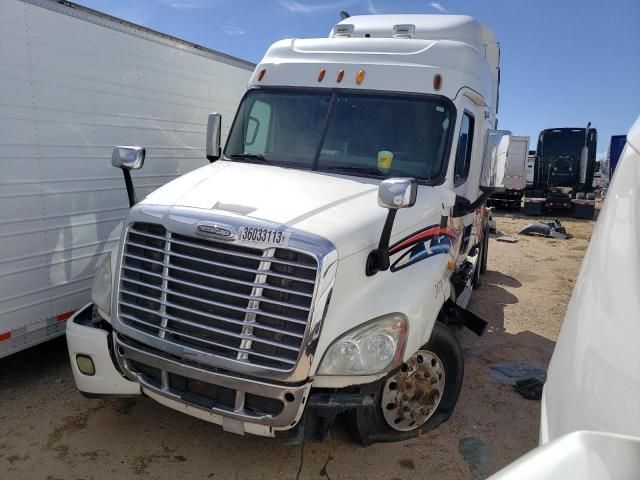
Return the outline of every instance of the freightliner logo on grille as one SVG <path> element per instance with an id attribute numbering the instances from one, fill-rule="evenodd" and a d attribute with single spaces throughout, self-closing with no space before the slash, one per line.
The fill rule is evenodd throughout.
<path id="1" fill-rule="evenodd" d="M 231 228 L 229 227 L 217 224 L 197 224 L 197 232 L 204 235 L 216 238 L 222 240 L 230 241 L 235 240 L 237 236 Z"/>

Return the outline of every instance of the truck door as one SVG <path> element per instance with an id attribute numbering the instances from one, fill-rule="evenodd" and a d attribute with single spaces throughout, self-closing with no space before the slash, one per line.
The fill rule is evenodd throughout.
<path id="1" fill-rule="evenodd" d="M 462 115 L 456 140 L 456 150 L 453 181 L 455 194 L 466 198 L 472 203 L 480 196 L 479 183 L 482 158 L 482 132 L 484 120 L 484 111 L 465 97 L 461 107 Z M 459 249 L 459 262 L 463 261 L 466 254 L 471 246 L 475 244 L 479 235 L 480 219 L 480 208 L 475 211 L 457 219 L 456 229 L 461 230 L 461 241 Z"/>

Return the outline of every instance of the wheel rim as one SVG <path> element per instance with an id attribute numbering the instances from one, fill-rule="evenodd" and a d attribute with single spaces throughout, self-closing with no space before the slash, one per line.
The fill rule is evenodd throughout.
<path id="1" fill-rule="evenodd" d="M 436 354 L 427 350 L 419 350 L 391 377 L 385 382 L 381 400 L 381 407 L 385 420 L 392 429 L 399 431 L 409 431 L 421 427 L 435 412 L 443 396 L 445 384 L 445 372 L 443 363 Z"/>

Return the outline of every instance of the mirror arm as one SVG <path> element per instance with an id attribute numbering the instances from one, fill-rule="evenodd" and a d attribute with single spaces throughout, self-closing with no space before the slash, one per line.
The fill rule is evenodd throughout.
<path id="1" fill-rule="evenodd" d="M 133 207 L 137 202 L 135 191 L 132 180 L 129 170 L 123 168 L 122 170 L 125 182 L 129 203 L 130 207 Z"/>
<path id="2" fill-rule="evenodd" d="M 371 276 L 375 274 L 379 271 L 385 271 L 389 269 L 390 263 L 389 244 L 393 225 L 397 211 L 396 209 L 389 209 L 387 215 L 379 242 L 378 248 L 370 253 L 367 259 L 366 268 L 366 275 Z"/>

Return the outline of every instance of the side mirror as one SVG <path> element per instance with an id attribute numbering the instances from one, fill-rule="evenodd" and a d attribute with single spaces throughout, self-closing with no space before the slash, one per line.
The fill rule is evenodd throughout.
<path id="1" fill-rule="evenodd" d="M 417 192 L 417 182 L 415 178 L 389 178 L 381 182 L 378 189 L 378 205 L 384 208 L 396 210 L 402 208 L 412 207 L 415 204 Z"/>
<path id="2" fill-rule="evenodd" d="M 111 161 L 112 165 L 122 170 L 126 186 L 129 203 L 131 207 L 137 203 L 134 186 L 130 174 L 130 170 L 140 169 L 143 166 L 146 152 L 144 147 L 137 146 L 119 146 L 114 148 Z"/>
<path id="3" fill-rule="evenodd" d="M 480 181 L 480 189 L 484 192 L 490 193 L 504 189 L 504 178 L 510 140 L 511 132 L 503 130 L 488 130 L 486 137 Z"/>
<path id="4" fill-rule="evenodd" d="M 416 203 L 417 189 L 417 182 L 415 178 L 389 178 L 381 182 L 378 189 L 378 205 L 389 210 L 388 211 L 379 242 L 378 248 L 370 253 L 367 259 L 366 270 L 366 275 L 371 276 L 380 271 L 384 271 L 388 269 L 390 265 L 389 254 L 389 245 L 391 233 L 395 217 L 398 209 L 411 207 Z"/>
<path id="5" fill-rule="evenodd" d="M 133 170 L 142 168 L 146 153 L 145 148 L 138 146 L 116 146 L 113 151 L 111 160 L 112 166 L 126 170 Z"/>
<path id="6" fill-rule="evenodd" d="M 219 159 L 221 155 L 221 113 L 210 113 L 208 119 L 206 137 L 206 156 L 209 161 L 213 162 Z"/>

